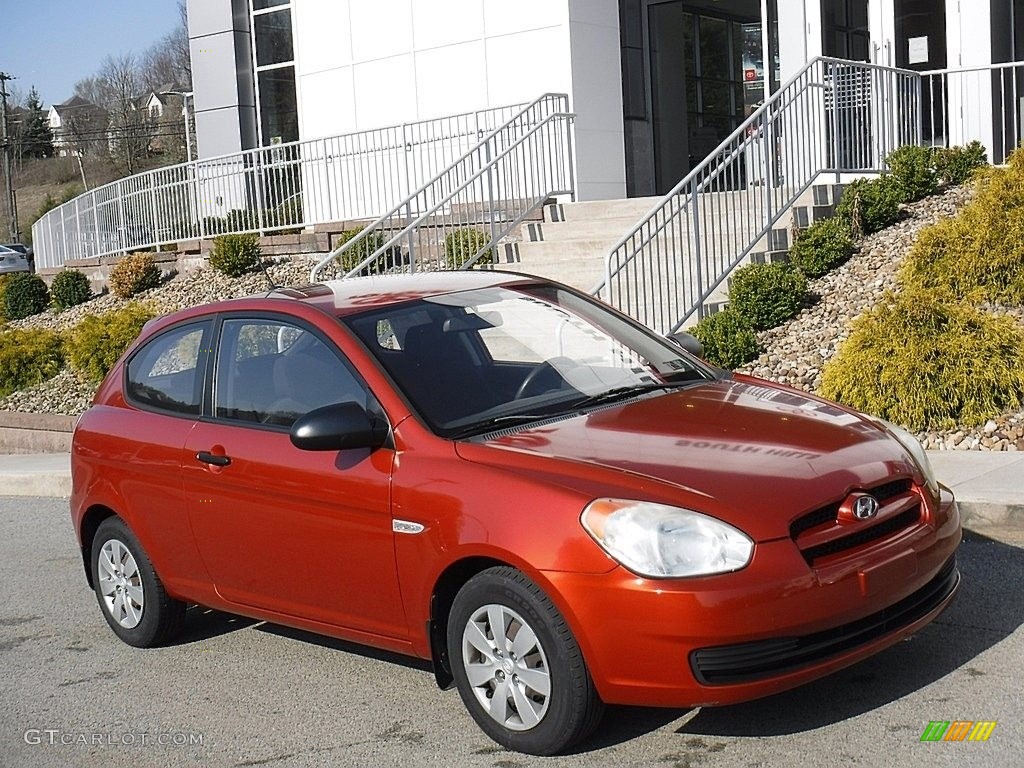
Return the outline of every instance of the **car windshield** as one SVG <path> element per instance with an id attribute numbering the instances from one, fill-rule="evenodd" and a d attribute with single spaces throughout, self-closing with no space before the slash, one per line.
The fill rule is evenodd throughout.
<path id="1" fill-rule="evenodd" d="M 652 391 L 665 390 L 714 378 L 714 373 L 672 343 L 608 311 L 599 304 L 556 286 L 531 285 L 474 289 L 396 304 L 342 318 L 375 356 L 428 425 L 439 435 L 457 438 L 560 415 Z"/>

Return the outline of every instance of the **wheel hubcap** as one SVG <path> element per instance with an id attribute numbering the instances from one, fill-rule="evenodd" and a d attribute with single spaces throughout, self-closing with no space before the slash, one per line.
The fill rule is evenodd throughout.
<path id="1" fill-rule="evenodd" d="M 141 575 L 133 555 L 121 541 L 111 538 L 102 547 L 98 555 L 98 569 L 99 587 L 106 609 L 112 618 L 121 626 L 127 629 L 132 629 L 138 625 L 143 615 L 144 597 Z"/>
<path id="2" fill-rule="evenodd" d="M 510 730 L 523 731 L 531 729 L 540 723 L 547 711 L 551 692 L 550 673 L 545 653 L 534 631 L 516 612 L 505 606 L 491 604 L 479 608 L 472 616 L 464 629 L 462 647 L 464 669 L 475 696 L 486 712 L 497 722 Z"/>

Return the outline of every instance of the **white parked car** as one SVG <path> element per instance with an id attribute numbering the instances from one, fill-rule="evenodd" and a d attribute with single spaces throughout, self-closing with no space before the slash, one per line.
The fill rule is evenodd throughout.
<path id="1" fill-rule="evenodd" d="M 30 267 L 26 256 L 14 250 L 0 245 L 0 275 L 4 274 L 20 272 L 30 272 Z"/>

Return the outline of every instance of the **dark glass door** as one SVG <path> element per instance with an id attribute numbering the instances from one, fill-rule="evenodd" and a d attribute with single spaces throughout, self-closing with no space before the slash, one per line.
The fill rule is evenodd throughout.
<path id="1" fill-rule="evenodd" d="M 823 52 L 825 56 L 858 61 L 870 61 L 870 40 L 868 16 L 868 0 L 822 0 L 822 16 Z"/>

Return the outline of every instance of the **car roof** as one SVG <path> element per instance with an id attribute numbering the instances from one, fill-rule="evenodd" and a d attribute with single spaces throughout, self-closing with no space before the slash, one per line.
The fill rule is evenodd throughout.
<path id="1" fill-rule="evenodd" d="M 0 245 L 0 252 L 7 253 L 11 253 L 21 255 L 18 251 L 16 251 L 8 246 L 4 245 Z"/>
<path id="2" fill-rule="evenodd" d="M 259 295 L 221 301 L 188 308 L 156 318 L 146 325 L 151 329 L 159 329 L 183 320 L 214 314 L 218 312 L 267 310 L 269 302 L 296 300 L 331 315 L 340 317 L 388 305 L 464 291 L 499 286 L 525 285 L 546 282 L 543 278 L 520 274 L 490 270 L 469 271 L 459 270 L 351 278 L 295 287 L 281 287 Z"/>
<path id="3" fill-rule="evenodd" d="M 454 270 L 445 271 L 360 277 L 329 281 L 300 287 L 277 289 L 269 295 L 297 299 L 339 316 L 397 303 L 475 289 L 521 284 L 536 283 L 540 278 L 514 273 L 490 270 Z"/>

